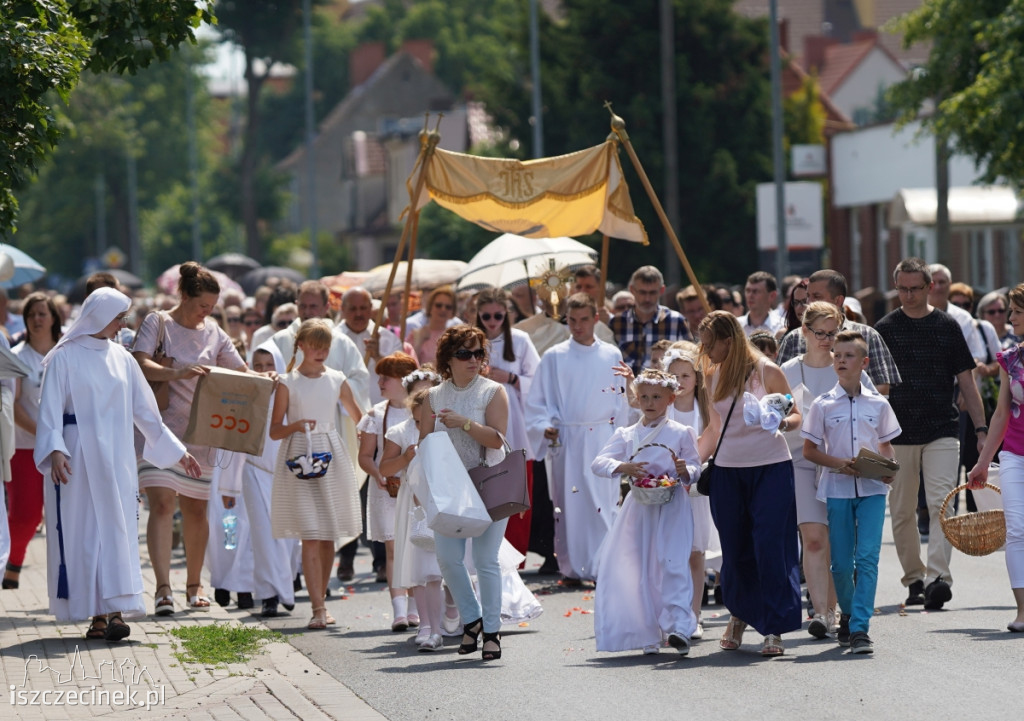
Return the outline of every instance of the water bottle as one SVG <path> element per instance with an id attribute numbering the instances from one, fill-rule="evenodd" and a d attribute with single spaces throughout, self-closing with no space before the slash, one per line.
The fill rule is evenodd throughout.
<path id="1" fill-rule="evenodd" d="M 235 550 L 237 547 L 237 526 L 238 520 L 233 508 L 225 508 L 222 518 L 222 522 L 224 534 L 224 546 L 225 550 Z"/>

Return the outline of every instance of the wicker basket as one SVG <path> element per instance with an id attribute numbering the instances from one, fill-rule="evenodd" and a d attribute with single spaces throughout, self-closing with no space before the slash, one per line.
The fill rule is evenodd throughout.
<path id="1" fill-rule="evenodd" d="M 633 494 L 636 502 L 645 505 L 660 505 L 670 502 L 676 490 L 681 484 L 678 480 L 674 485 L 649 488 L 636 486 L 631 478 L 623 476 L 624 485 L 628 484 L 628 492 Z M 632 461 L 642 450 L 653 447 L 659 447 L 668 451 L 674 461 L 678 458 L 673 450 L 664 444 L 652 443 L 639 447 L 628 460 Z"/>
<path id="2" fill-rule="evenodd" d="M 1006 539 L 1006 530 L 1003 510 L 992 510 L 969 513 L 950 517 L 946 516 L 947 507 L 955 496 L 968 486 L 960 485 L 947 494 L 940 509 L 940 519 L 943 533 L 953 546 L 967 555 L 978 556 L 988 555 L 1004 546 Z M 1001 493 L 998 486 L 986 483 L 985 487 Z"/>

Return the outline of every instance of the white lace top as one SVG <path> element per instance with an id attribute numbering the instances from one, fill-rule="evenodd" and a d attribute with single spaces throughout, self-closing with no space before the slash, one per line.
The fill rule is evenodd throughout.
<path id="1" fill-rule="evenodd" d="M 486 408 L 500 385 L 478 374 L 465 388 L 458 388 L 450 379 L 431 389 L 429 399 L 432 412 L 436 414 L 439 410 L 449 409 L 477 423 L 484 424 Z M 447 428 L 437 418 L 434 430 L 447 432 L 464 465 L 468 469 L 478 466 L 480 461 L 480 445 L 474 440 L 461 427 Z M 487 461 L 488 465 L 498 462 L 504 457 L 504 449 L 487 449 Z"/>

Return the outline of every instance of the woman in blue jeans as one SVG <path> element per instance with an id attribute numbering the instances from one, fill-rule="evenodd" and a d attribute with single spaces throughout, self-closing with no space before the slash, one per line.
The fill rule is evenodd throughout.
<path id="1" fill-rule="evenodd" d="M 465 325 L 448 328 L 439 339 L 436 360 L 437 369 L 444 381 L 430 390 L 428 402 L 420 408 L 421 441 L 429 432 L 447 432 L 466 470 L 478 466 L 483 448 L 489 465 L 501 460 L 504 435 L 506 431 L 509 411 L 508 398 L 503 386 L 480 375 L 487 361 L 486 337 L 481 329 Z M 475 653 L 479 638 L 483 632 L 482 658 L 486 661 L 500 658 L 501 575 L 498 559 L 499 549 L 506 529 L 507 519 L 492 523 L 482 535 L 472 539 L 472 555 L 477 574 L 480 600 L 475 596 L 465 561 L 466 539 L 435 535 L 436 554 L 442 574 L 458 606 L 462 619 L 476 619 L 465 625 L 459 654 Z"/>

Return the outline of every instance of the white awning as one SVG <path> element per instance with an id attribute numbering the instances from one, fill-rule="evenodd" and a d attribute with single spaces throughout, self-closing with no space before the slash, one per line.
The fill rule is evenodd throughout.
<path id="1" fill-rule="evenodd" d="M 1016 223 L 1024 220 L 1024 205 L 1013 189 L 1005 186 L 970 186 L 950 188 L 948 198 L 948 208 L 951 225 L 987 225 Z M 889 224 L 890 228 L 899 228 L 906 222 L 927 226 L 936 224 L 937 206 L 937 191 L 933 188 L 901 189 L 890 203 Z"/>

